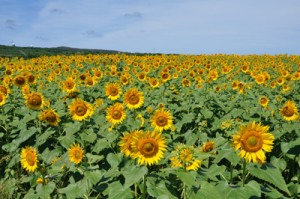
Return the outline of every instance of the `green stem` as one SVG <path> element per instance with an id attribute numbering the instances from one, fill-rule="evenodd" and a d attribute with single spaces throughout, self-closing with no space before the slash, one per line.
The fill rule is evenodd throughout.
<path id="1" fill-rule="evenodd" d="M 143 176 L 143 186 L 142 195 L 142 199 L 145 199 L 146 197 L 146 176 Z"/>
<path id="2" fill-rule="evenodd" d="M 184 199 L 188 198 L 186 196 L 186 185 L 187 184 L 183 183 L 183 189 L 182 194 L 182 198 Z"/>
<path id="3" fill-rule="evenodd" d="M 233 169 L 234 168 L 232 164 L 230 166 L 230 181 L 229 179 L 230 185 L 232 183 Z"/>
<path id="4" fill-rule="evenodd" d="M 242 180 L 242 185 L 244 188 L 246 177 L 246 161 L 247 160 L 243 159 L 243 167 Z"/>
<path id="5" fill-rule="evenodd" d="M 134 191 L 135 199 L 138 199 L 137 190 L 137 184 L 135 182 L 134 187 Z"/>

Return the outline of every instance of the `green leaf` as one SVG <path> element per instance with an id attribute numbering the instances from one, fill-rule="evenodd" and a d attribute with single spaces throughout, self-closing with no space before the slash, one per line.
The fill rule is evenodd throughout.
<path id="1" fill-rule="evenodd" d="M 120 153 L 118 154 L 110 153 L 106 156 L 108 157 L 106 158 L 108 162 L 111 166 L 113 168 L 119 167 L 118 166 L 122 160 L 122 156 L 124 156 Z"/>
<path id="2" fill-rule="evenodd" d="M 98 139 L 96 143 L 93 147 L 93 152 L 98 153 L 102 151 L 104 149 L 109 147 L 108 141 L 107 140 L 102 138 L 103 139 Z"/>
<path id="3" fill-rule="evenodd" d="M 92 143 L 96 140 L 97 136 L 93 131 L 93 129 L 87 129 L 89 130 L 84 130 L 86 131 L 82 132 L 79 134 L 82 140 L 86 141 L 90 143 Z"/>
<path id="4" fill-rule="evenodd" d="M 94 170 L 96 171 L 86 171 L 84 174 L 90 181 L 93 185 L 97 184 L 100 180 L 104 174 L 105 173 L 99 170 Z"/>
<path id="5" fill-rule="evenodd" d="M 94 155 L 90 153 L 87 153 L 86 155 L 88 159 L 88 161 L 90 164 L 97 163 L 104 159 L 104 156 L 102 155 Z"/>
<path id="6" fill-rule="evenodd" d="M 223 175 L 224 171 L 225 173 L 226 167 L 225 165 L 219 166 L 217 164 L 213 164 L 210 168 L 206 170 L 205 175 L 209 178 L 215 181 L 219 181 L 220 180 L 216 177 L 222 175 Z"/>
<path id="7" fill-rule="evenodd" d="M 36 141 L 36 145 L 39 146 L 45 143 L 50 136 L 54 133 L 56 132 L 54 131 L 48 130 L 44 132 L 44 133 L 37 137 Z"/>
<path id="8" fill-rule="evenodd" d="M 82 197 L 84 194 L 85 190 L 83 189 L 77 184 L 71 183 L 73 184 L 69 184 L 67 187 L 60 189 L 58 189 L 58 192 L 66 195 L 68 199 L 74 199 Z"/>
<path id="9" fill-rule="evenodd" d="M 103 192 L 104 194 L 108 195 L 108 198 L 112 199 L 129 198 L 133 198 L 131 191 L 131 189 L 123 187 L 120 182 L 114 182 L 109 184 L 107 189 Z"/>
<path id="10" fill-rule="evenodd" d="M 195 186 L 196 184 L 196 177 L 197 173 L 193 171 L 189 171 L 181 170 L 182 171 L 178 171 L 177 174 L 178 178 L 184 183 L 188 186 Z"/>
<path id="11" fill-rule="evenodd" d="M 125 188 L 130 187 L 132 185 L 136 183 L 141 180 L 143 176 L 145 176 L 148 172 L 148 171 L 147 167 L 143 166 L 141 167 L 135 166 L 130 167 L 132 168 L 127 168 L 127 169 L 123 171 L 123 175 L 125 179 L 124 189 Z"/>
<path id="12" fill-rule="evenodd" d="M 164 197 L 170 199 L 178 199 L 178 197 L 172 194 L 166 186 L 164 181 L 160 181 L 157 185 L 156 183 L 152 184 L 150 181 L 146 181 L 147 193 L 151 196 L 155 198 L 162 197 Z"/>
<path id="13" fill-rule="evenodd" d="M 37 185 L 36 192 L 37 190 L 37 194 L 40 198 L 44 199 L 46 199 L 50 198 L 50 194 L 54 191 L 55 187 L 56 187 L 54 182 L 50 182 L 46 185 L 42 185 L 42 184 Z"/>
<path id="14" fill-rule="evenodd" d="M 199 191 L 197 192 L 196 197 L 197 198 L 222 198 L 222 194 L 220 192 L 217 188 L 217 187 L 205 181 L 204 180 L 201 184 L 201 187 Z"/>
<path id="15" fill-rule="evenodd" d="M 218 154 L 216 156 L 214 161 L 215 163 L 219 163 L 221 160 L 225 158 L 226 159 L 233 165 L 235 166 L 236 165 L 239 163 L 240 159 L 238 156 L 236 151 L 234 151 L 232 147 L 228 144 L 224 146 L 224 148 L 218 150 Z"/>
<path id="16" fill-rule="evenodd" d="M 280 170 L 276 167 L 275 167 L 270 164 L 266 164 L 258 168 L 258 166 L 257 165 L 249 166 L 249 168 L 248 169 L 251 174 L 252 175 L 260 179 L 268 182 L 272 184 L 281 190 L 285 192 L 290 195 L 289 191 L 282 175 L 281 174 Z"/>
<path id="17" fill-rule="evenodd" d="M 58 138 L 59 142 L 64 148 L 68 149 L 70 146 L 71 145 L 74 143 L 75 143 L 75 137 L 72 135 L 68 135 L 70 136 L 62 136 Z"/>
<path id="18" fill-rule="evenodd" d="M 235 186 L 237 185 L 232 185 L 226 184 L 228 183 L 223 181 L 216 186 L 216 187 L 219 193 L 221 193 L 222 197 L 222 198 L 226 199 L 237 198 L 250 198 L 249 193 L 248 195 L 247 191 L 245 187 Z"/>
<path id="19" fill-rule="evenodd" d="M 35 190 L 31 188 L 26 194 L 23 199 L 38 199 L 39 197 L 35 192 Z"/>
<path id="20" fill-rule="evenodd" d="M 79 131 L 81 127 L 82 123 L 75 121 L 77 122 L 73 122 L 67 123 L 64 125 L 64 129 L 66 133 L 67 137 L 68 135 L 72 135 Z"/>

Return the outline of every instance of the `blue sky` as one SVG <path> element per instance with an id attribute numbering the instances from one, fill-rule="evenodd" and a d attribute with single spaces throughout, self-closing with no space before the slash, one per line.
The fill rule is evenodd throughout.
<path id="1" fill-rule="evenodd" d="M 153 53 L 200 54 L 214 54 L 218 53 L 231 54 L 300 54 L 300 0 L 253 0 L 249 1 L 243 0 L 0 0 L 0 44 L 9 45 L 13 42 L 18 46 L 52 47 L 65 46 L 71 47 L 116 50 L 130 52 Z"/>

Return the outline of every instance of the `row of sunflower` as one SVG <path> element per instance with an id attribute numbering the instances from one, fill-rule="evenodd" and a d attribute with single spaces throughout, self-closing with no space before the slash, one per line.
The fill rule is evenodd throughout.
<path id="1" fill-rule="evenodd" d="M 271 198 L 300 196 L 298 176 L 300 163 L 299 154 L 299 103 L 300 57 L 292 55 L 252 55 L 244 56 L 219 54 L 215 55 L 147 55 L 141 56 L 120 54 L 105 55 L 47 56 L 25 60 L 21 58 L 0 59 L 1 82 L 0 89 L 0 109 L 1 167 L 0 196 L 7 198 L 81 198 L 85 197 L 104 198 L 204 198 L 266 197 Z"/>

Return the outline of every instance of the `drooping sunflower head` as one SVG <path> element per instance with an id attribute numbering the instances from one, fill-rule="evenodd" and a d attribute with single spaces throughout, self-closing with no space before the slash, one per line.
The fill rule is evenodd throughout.
<path id="1" fill-rule="evenodd" d="M 144 101 L 144 96 L 142 92 L 138 91 L 138 89 L 134 88 L 130 88 L 132 89 L 127 90 L 124 95 L 124 102 L 129 109 L 135 109 L 139 108 L 143 105 Z"/>
<path id="2" fill-rule="evenodd" d="M 279 110 L 284 119 L 288 121 L 297 120 L 299 117 L 299 115 L 297 107 L 295 102 L 291 100 L 287 100 L 281 109 Z"/>
<path id="3" fill-rule="evenodd" d="M 263 126 L 259 123 L 257 123 L 254 121 L 255 122 L 251 122 L 247 125 L 243 126 L 241 126 L 239 132 L 236 133 L 232 138 L 232 145 L 235 150 L 240 150 L 239 155 L 241 158 L 245 158 L 247 162 L 261 163 L 265 163 L 266 157 L 264 151 L 268 152 L 272 152 L 271 151 L 273 147 L 274 136 L 270 133 L 268 132 L 269 128 L 268 126 Z"/>
<path id="4" fill-rule="evenodd" d="M 74 120 L 81 121 L 88 118 L 88 117 L 92 116 L 94 112 L 94 108 L 93 107 L 90 103 L 86 102 L 83 100 L 79 98 L 77 98 L 70 104 L 69 109 L 71 115 Z"/>
<path id="5" fill-rule="evenodd" d="M 118 99 L 121 95 L 122 93 L 121 88 L 118 84 L 114 83 L 108 83 L 105 88 L 105 92 L 107 97 L 112 100 L 114 100 Z"/>
<path id="6" fill-rule="evenodd" d="M 119 103 L 115 103 L 114 105 L 110 106 L 107 110 L 106 117 L 107 121 L 112 123 L 113 125 L 122 123 L 123 121 L 126 117 L 126 115 L 123 104 Z"/>
<path id="7" fill-rule="evenodd" d="M 22 148 L 20 158 L 21 164 L 23 168 L 29 172 L 33 172 L 38 168 L 38 164 L 37 153 L 36 149 L 33 147 L 25 146 L 27 147 Z"/>
<path id="8" fill-rule="evenodd" d="M 84 151 L 80 145 L 81 144 L 75 144 L 71 145 L 68 149 L 68 153 L 69 161 L 75 163 L 75 164 L 79 164 L 83 159 L 84 155 Z"/>
<path id="9" fill-rule="evenodd" d="M 48 109 L 49 110 L 44 110 L 40 113 L 39 118 L 41 121 L 45 122 L 50 125 L 55 126 L 57 126 L 60 121 L 60 117 L 59 116 L 54 110 Z"/>
<path id="10" fill-rule="evenodd" d="M 189 146 L 184 144 L 178 144 L 172 152 L 172 157 L 170 158 L 171 162 L 171 167 L 181 167 L 188 171 L 189 170 L 198 170 L 201 164 L 201 161 L 197 158 L 195 154 L 195 150 L 193 146 Z"/>
<path id="11" fill-rule="evenodd" d="M 31 92 L 26 95 L 25 94 L 26 104 L 29 108 L 34 110 L 38 110 L 44 107 L 45 103 L 45 102 L 44 98 L 42 94 L 38 92 Z"/>
<path id="12" fill-rule="evenodd" d="M 165 137 L 161 134 L 157 132 L 153 132 L 147 131 L 148 132 L 137 133 L 133 135 L 133 140 L 131 144 L 132 149 L 135 154 L 135 156 L 138 160 L 138 164 L 145 165 L 151 165 L 156 164 L 164 157 L 164 153 L 166 150 L 166 141 Z"/>
<path id="13" fill-rule="evenodd" d="M 165 111 L 164 109 L 160 109 L 155 111 L 151 119 L 151 124 L 155 129 L 153 130 L 161 132 L 164 130 L 167 130 L 171 128 L 173 123 L 173 119 L 172 116 L 169 111 Z"/>

